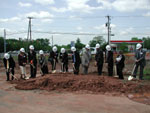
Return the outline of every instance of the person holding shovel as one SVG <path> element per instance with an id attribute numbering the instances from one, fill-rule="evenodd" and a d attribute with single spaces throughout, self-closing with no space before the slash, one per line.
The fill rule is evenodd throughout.
<path id="1" fill-rule="evenodd" d="M 61 48 L 60 58 L 61 60 L 61 68 L 62 72 L 65 72 L 63 73 L 68 72 L 68 54 L 65 49 L 66 48 Z"/>
<path id="2" fill-rule="evenodd" d="M 123 75 L 123 71 L 122 73 L 125 63 L 124 65 L 125 57 L 126 56 L 124 56 L 122 51 L 119 51 L 119 53 L 116 58 L 116 62 L 115 60 L 117 70 L 117 74 L 119 77 L 119 79 L 124 79 Z"/>
<path id="3" fill-rule="evenodd" d="M 40 50 L 39 53 L 40 55 L 38 59 L 39 60 L 40 70 L 42 76 L 45 76 L 43 75 L 48 74 L 48 70 L 47 61 L 44 55 L 44 51 L 42 50 Z"/>
<path id="4" fill-rule="evenodd" d="M 12 78 L 11 76 L 11 80 L 13 80 L 15 76 L 14 75 L 15 62 L 13 58 L 12 58 L 10 54 L 6 53 L 5 52 L 3 60 L 4 66 L 6 70 L 6 74 L 7 78 L 6 81 L 9 81 L 10 79 L 9 75 L 11 74 Z"/>
<path id="5" fill-rule="evenodd" d="M 133 72 L 133 77 L 136 78 L 136 74 L 137 74 L 138 67 L 140 67 L 140 74 L 139 79 L 142 80 L 143 80 L 143 71 L 146 64 L 146 62 L 145 57 L 146 53 L 143 49 L 142 51 L 142 46 L 139 42 L 136 46 L 135 59 L 135 64 Z"/>
<path id="6" fill-rule="evenodd" d="M 36 52 L 34 51 L 34 47 L 35 46 L 31 45 L 29 47 L 28 57 L 28 61 L 30 65 L 30 74 L 31 74 L 30 78 L 36 78 L 37 67 L 37 63 Z"/>
<path id="7" fill-rule="evenodd" d="M 96 49 L 95 62 L 95 66 L 97 66 L 98 74 L 99 75 L 103 74 L 102 73 L 103 64 L 104 60 L 103 56 L 103 52 L 100 48 L 100 44 L 96 44 Z"/>
<path id="8" fill-rule="evenodd" d="M 75 47 L 71 47 L 71 51 L 73 52 L 72 57 L 72 63 L 74 74 L 78 75 L 79 74 L 79 70 L 81 62 L 81 60 L 78 50 L 77 52 Z"/>
<path id="9" fill-rule="evenodd" d="M 90 46 L 88 44 L 85 46 L 85 50 L 83 51 L 82 60 L 82 64 L 83 74 L 86 75 L 88 74 L 88 70 L 91 58 Z"/>
<path id="10" fill-rule="evenodd" d="M 105 53 L 106 57 L 106 61 L 108 70 L 108 74 L 109 76 L 113 76 L 113 52 L 111 51 L 111 47 L 112 46 L 108 45 L 106 47 L 106 55 Z"/>
<path id="11" fill-rule="evenodd" d="M 58 61 L 58 56 L 57 47 L 55 45 L 52 49 L 51 53 L 50 51 L 49 61 L 51 62 L 52 68 L 52 73 L 56 73 L 56 64 Z"/>
<path id="12" fill-rule="evenodd" d="M 20 52 L 18 56 L 18 61 L 21 72 L 21 77 L 19 78 L 23 79 L 26 79 L 26 68 L 27 60 L 27 56 L 25 52 L 25 50 L 26 49 L 22 48 L 21 47 Z"/>

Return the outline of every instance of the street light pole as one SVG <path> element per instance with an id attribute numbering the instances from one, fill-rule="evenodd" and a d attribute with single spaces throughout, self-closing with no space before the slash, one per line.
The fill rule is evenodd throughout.
<path id="1" fill-rule="evenodd" d="M 6 30 L 4 28 L 4 53 L 6 53 Z"/>

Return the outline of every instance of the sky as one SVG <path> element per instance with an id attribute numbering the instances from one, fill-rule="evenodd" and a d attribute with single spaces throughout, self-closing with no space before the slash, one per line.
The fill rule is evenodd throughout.
<path id="1" fill-rule="evenodd" d="M 0 36 L 4 36 L 4 29 L 6 29 L 6 38 L 14 38 L 18 39 L 20 38 L 27 39 L 28 24 L 28 20 L 29 21 L 27 17 L 33 17 L 32 22 L 32 39 L 43 38 L 47 38 L 51 40 L 53 35 L 54 44 L 58 44 L 60 45 L 64 44 L 68 44 L 72 41 L 76 41 L 77 38 L 80 38 L 82 43 L 86 44 L 96 36 L 101 35 L 107 42 L 107 28 L 105 25 L 107 21 L 106 15 L 109 15 L 111 20 L 110 19 L 111 27 L 111 34 L 114 34 L 114 36 L 111 36 L 111 40 L 129 40 L 133 37 L 138 37 L 140 38 L 150 36 L 150 0 L 0 0 Z M 51 34 L 55 32 L 64 33 L 93 34 L 91 35 L 82 35 L 60 34 Z M 16 34 L 20 32 L 22 34 Z"/>

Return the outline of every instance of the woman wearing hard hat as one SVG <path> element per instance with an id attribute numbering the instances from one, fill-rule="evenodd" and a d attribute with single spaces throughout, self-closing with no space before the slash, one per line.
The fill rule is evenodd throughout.
<path id="1" fill-rule="evenodd" d="M 115 63 L 116 63 L 117 70 L 117 74 L 119 77 L 119 79 L 124 79 L 123 75 L 123 71 L 122 73 L 124 66 L 125 56 L 124 56 L 122 51 L 119 51 L 119 55 L 118 53 Z"/>
<path id="2" fill-rule="evenodd" d="M 18 61 L 21 72 L 21 79 L 26 79 L 26 68 L 27 60 L 27 56 L 25 52 L 25 50 L 26 49 L 22 48 L 21 47 L 20 52 L 18 56 Z"/>

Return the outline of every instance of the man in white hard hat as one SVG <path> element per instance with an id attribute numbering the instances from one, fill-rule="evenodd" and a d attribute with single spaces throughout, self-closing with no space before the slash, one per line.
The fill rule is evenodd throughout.
<path id="1" fill-rule="evenodd" d="M 52 68 L 52 73 L 55 73 L 56 71 L 56 64 L 58 61 L 58 54 L 57 47 L 55 45 L 52 49 L 51 53 L 50 51 L 49 61 L 51 62 Z"/>
<path id="2" fill-rule="evenodd" d="M 48 74 L 48 70 L 47 61 L 44 55 L 44 51 L 42 50 L 40 50 L 39 53 L 39 57 L 38 58 L 39 64 L 41 69 L 40 70 L 42 76 L 45 76 L 43 75 Z"/>
<path id="3" fill-rule="evenodd" d="M 103 74 L 102 73 L 103 63 L 104 59 L 103 56 L 103 52 L 100 48 L 100 44 L 96 44 L 96 48 L 95 46 L 96 50 L 95 61 L 95 66 L 97 66 L 98 74 L 99 75 Z"/>
<path id="4" fill-rule="evenodd" d="M 59 57 L 61 61 L 61 68 L 62 72 L 65 72 L 63 73 L 68 72 L 68 54 L 65 49 L 66 48 L 61 48 L 60 57 Z"/>
<path id="5" fill-rule="evenodd" d="M 26 79 L 26 68 L 27 60 L 27 56 L 25 52 L 25 50 L 26 49 L 22 48 L 21 47 L 20 52 L 18 56 L 18 61 L 21 72 L 21 79 Z"/>
<path id="6" fill-rule="evenodd" d="M 88 74 L 88 70 L 90 62 L 91 57 L 90 46 L 87 44 L 85 47 L 85 51 L 83 51 L 82 60 L 82 61 L 83 74 L 86 74 L 84 75 Z"/>
<path id="7" fill-rule="evenodd" d="M 30 74 L 31 74 L 30 78 L 35 78 L 36 77 L 37 69 L 37 63 L 36 52 L 34 51 L 34 47 L 35 46 L 31 45 L 29 47 L 28 57 L 28 61 L 30 64 Z"/>
<path id="8" fill-rule="evenodd" d="M 74 74 L 78 75 L 79 74 L 79 70 L 81 62 L 81 59 L 79 53 L 76 49 L 75 47 L 71 47 L 72 55 L 72 63 Z"/>
<path id="9" fill-rule="evenodd" d="M 12 75 L 11 80 L 15 79 L 14 78 L 14 74 L 15 62 L 14 60 L 9 53 L 5 53 L 4 55 L 3 62 L 6 70 L 6 74 L 7 78 L 6 81 L 9 81 L 10 79 L 9 74 L 10 76 L 10 72 Z"/>
<path id="10" fill-rule="evenodd" d="M 106 47 L 106 62 L 108 65 L 108 74 L 109 76 L 113 76 L 113 52 L 111 51 L 111 47 L 112 46 L 108 45 Z"/>
<path id="11" fill-rule="evenodd" d="M 133 72 L 133 77 L 136 78 L 137 71 L 139 66 L 140 66 L 140 74 L 139 79 L 142 80 L 143 80 L 143 70 L 146 64 L 146 62 L 145 58 L 146 52 L 142 50 L 142 46 L 139 42 L 136 46 L 135 59 L 135 68 Z"/>

